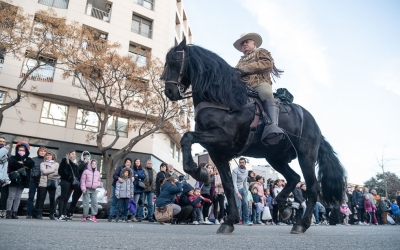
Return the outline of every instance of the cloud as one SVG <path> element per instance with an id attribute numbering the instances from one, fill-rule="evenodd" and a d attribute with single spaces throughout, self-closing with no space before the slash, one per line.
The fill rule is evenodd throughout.
<path id="1" fill-rule="evenodd" d="M 398 95 L 400 95 L 400 59 L 396 58 L 392 58 L 394 59 L 389 60 L 382 64 L 381 65 L 373 74 L 373 80 L 375 85 L 382 87 Z"/>
<path id="2" fill-rule="evenodd" d="M 331 81 L 328 62 L 326 56 L 326 50 L 312 26 L 307 14 L 307 2 L 303 1 L 290 1 L 290 3 L 284 0 L 276 1 L 254 0 L 242 0 L 241 3 L 249 12 L 257 17 L 258 24 L 269 34 L 269 43 L 274 47 L 273 51 L 276 58 L 277 51 L 282 61 L 282 57 L 290 63 L 289 67 L 296 79 L 296 81 L 304 87 L 310 84 L 320 84 L 326 87 L 331 87 Z"/>

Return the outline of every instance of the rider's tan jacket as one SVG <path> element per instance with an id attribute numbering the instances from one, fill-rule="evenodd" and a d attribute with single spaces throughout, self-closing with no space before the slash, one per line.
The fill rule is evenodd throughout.
<path id="1" fill-rule="evenodd" d="M 241 77 L 242 80 L 249 83 L 253 88 L 263 82 L 267 82 L 272 85 L 270 74 L 272 70 L 274 63 L 273 59 L 268 51 L 262 48 L 258 48 L 242 58 L 237 64 L 236 68 L 240 69 L 245 73 Z"/>

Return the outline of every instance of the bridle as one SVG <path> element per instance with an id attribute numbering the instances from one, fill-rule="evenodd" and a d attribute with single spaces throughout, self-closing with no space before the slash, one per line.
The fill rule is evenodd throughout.
<path id="1" fill-rule="evenodd" d="M 176 85 L 178 89 L 181 99 L 184 99 L 192 97 L 192 95 L 193 91 L 186 92 L 187 88 L 186 86 L 181 83 L 183 73 L 185 56 L 185 51 L 183 50 L 179 51 L 174 52 L 176 53 L 182 53 L 182 60 L 178 78 L 178 80 L 176 81 L 169 80 L 164 83 L 172 83 Z M 168 69 L 169 71 L 167 64 L 165 69 L 167 73 Z"/>

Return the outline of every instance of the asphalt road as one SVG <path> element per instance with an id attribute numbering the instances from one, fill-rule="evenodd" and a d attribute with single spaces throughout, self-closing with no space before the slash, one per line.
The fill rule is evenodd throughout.
<path id="1" fill-rule="evenodd" d="M 118 223 L 101 220 L 97 223 L 89 222 L 80 222 L 78 218 L 68 222 L 51 221 L 46 218 L 40 221 L 36 220 L 29 220 L 20 217 L 18 220 L 0 219 L 0 249 L 8 249 L 12 250 L 23 249 L 76 249 L 172 249 L 176 250 L 191 249 L 238 249 L 242 250 L 255 249 L 293 249 L 297 250 L 302 249 L 344 249 L 348 250 L 357 249 L 399 249 L 400 241 L 400 226 L 312 226 L 304 235 L 290 235 L 291 226 L 235 226 L 235 231 L 230 235 L 216 235 L 217 225 L 163 225 L 146 221 L 139 223 Z"/>

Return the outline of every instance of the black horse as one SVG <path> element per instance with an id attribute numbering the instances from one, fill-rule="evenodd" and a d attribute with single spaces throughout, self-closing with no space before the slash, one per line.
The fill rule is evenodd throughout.
<path id="1" fill-rule="evenodd" d="M 237 70 L 229 65 L 215 53 L 194 45 L 187 45 L 185 40 L 173 48 L 167 54 L 164 72 L 161 79 L 165 81 L 165 94 L 170 100 L 175 101 L 185 98 L 186 91 L 191 85 L 193 101 L 197 112 L 195 116 L 195 132 L 188 132 L 184 134 L 180 142 L 182 147 L 184 171 L 192 176 L 197 180 L 205 182 L 210 178 L 204 168 L 198 168 L 191 155 L 191 147 L 193 143 L 198 143 L 208 150 L 209 154 L 219 171 L 229 206 L 228 217 L 216 233 L 231 233 L 234 229 L 233 225 L 239 221 L 239 216 L 236 205 L 234 191 L 229 161 L 240 153 L 246 144 L 255 112 L 255 105 L 247 95 L 245 83 L 241 81 L 237 75 Z M 263 145 L 260 141 L 261 134 L 263 130 L 260 128 L 249 146 L 241 155 L 266 159 L 270 165 L 285 177 L 287 184 L 276 198 L 280 214 L 285 219 L 290 216 L 291 210 L 287 203 L 287 198 L 300 180 L 300 176 L 287 164 L 297 157 L 307 186 L 308 201 L 305 216 L 292 227 L 291 233 L 303 233 L 309 228 L 314 207 L 320 187 L 325 201 L 332 204 L 342 201 L 345 184 L 345 171 L 332 148 L 322 135 L 318 126 L 311 114 L 299 105 L 293 104 L 281 105 L 281 112 L 279 118 L 279 126 L 286 132 L 286 138 L 276 145 L 270 146 Z M 315 173 L 315 165 L 318 164 L 318 182 Z"/>

